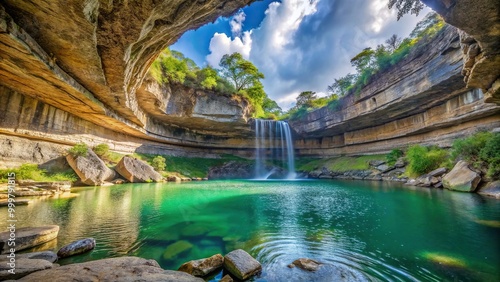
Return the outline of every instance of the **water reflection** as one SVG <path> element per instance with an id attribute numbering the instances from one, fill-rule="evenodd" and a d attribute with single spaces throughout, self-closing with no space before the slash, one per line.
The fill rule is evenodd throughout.
<path id="1" fill-rule="evenodd" d="M 155 259 L 165 268 L 174 269 L 186 261 L 242 248 L 248 251 L 263 263 L 264 271 L 259 281 L 279 281 L 278 277 L 289 270 L 286 266 L 297 258 L 307 257 L 324 261 L 339 262 L 360 270 L 375 278 L 385 280 L 490 280 L 499 275 L 500 255 L 499 234 L 500 207 L 497 200 L 484 198 L 475 195 L 432 189 L 409 189 L 384 183 L 324 181 L 265 182 L 213 181 L 184 184 L 158 184 L 122 185 L 114 187 L 88 188 L 78 190 L 79 197 L 36 200 L 30 205 L 17 207 L 20 227 L 47 224 L 57 224 L 61 226 L 57 247 L 85 237 L 95 237 L 98 244 L 95 251 L 60 263 L 88 260 L 111 256 L 132 255 Z M 0 220 L 6 218 L 6 213 L 0 213 Z M 5 220 L 0 223 L 5 227 Z"/>

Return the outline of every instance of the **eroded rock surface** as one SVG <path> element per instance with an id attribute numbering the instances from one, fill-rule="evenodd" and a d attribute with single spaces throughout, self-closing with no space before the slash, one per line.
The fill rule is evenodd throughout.
<path id="1" fill-rule="evenodd" d="M 180 266 L 179 271 L 185 272 L 195 276 L 201 277 L 205 276 L 214 271 L 222 267 L 223 265 L 224 258 L 221 254 L 217 254 L 208 258 L 194 260 L 187 262 Z"/>
<path id="2" fill-rule="evenodd" d="M 256 274 L 262 270 L 261 264 L 245 251 L 240 249 L 238 249 L 229 253 L 224 256 L 224 268 L 237 278 L 241 280 L 245 280 Z"/>
<path id="3" fill-rule="evenodd" d="M 71 243 L 67 245 L 62 247 L 57 253 L 58 258 L 63 258 L 83 253 L 87 252 L 95 248 L 96 244 L 96 242 L 94 238 L 88 238 L 80 240 L 79 240 L 72 242 Z"/>
<path id="4" fill-rule="evenodd" d="M 86 155 L 79 156 L 75 156 L 68 154 L 66 158 L 69 164 L 84 184 L 95 186 L 95 185 L 100 186 L 106 181 L 111 181 L 115 176 L 115 172 L 107 167 L 105 163 L 90 149 L 88 149 Z"/>
<path id="5" fill-rule="evenodd" d="M 118 173 L 128 181 L 133 183 L 140 182 L 159 182 L 162 180 L 162 176 L 154 170 L 154 168 L 145 162 L 137 159 L 125 156 L 120 161 L 115 168 Z"/>
<path id="6" fill-rule="evenodd" d="M 59 226 L 55 225 L 46 225 L 48 226 L 31 227 L 15 228 L 15 247 L 16 251 L 18 251 L 30 248 L 39 245 L 57 238 L 59 230 Z M 0 233 L 0 247 L 1 253 L 6 253 L 10 251 L 11 246 L 8 246 L 8 241 L 11 236 L 11 231 L 8 231 Z"/>
<path id="7" fill-rule="evenodd" d="M 464 161 L 459 161 L 454 167 L 451 171 L 444 176 L 442 181 L 444 188 L 451 190 L 459 191 L 464 192 L 474 192 L 478 185 L 481 180 L 481 176 L 476 172 L 471 170 L 468 163 Z"/>
<path id="8" fill-rule="evenodd" d="M 204 280 L 193 276 L 183 272 L 163 270 L 156 261 L 135 257 L 121 257 L 119 258 L 112 258 L 81 263 L 66 265 L 47 270 L 36 272 L 22 278 L 18 281 L 142 281 L 147 282 L 168 281 L 191 282 L 203 282 Z"/>

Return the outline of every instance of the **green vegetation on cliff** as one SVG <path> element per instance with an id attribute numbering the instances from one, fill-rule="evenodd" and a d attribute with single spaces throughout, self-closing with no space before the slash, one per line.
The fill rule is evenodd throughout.
<path id="1" fill-rule="evenodd" d="M 194 61 L 186 57 L 180 52 L 166 48 L 153 63 L 150 68 L 150 73 L 159 83 L 180 84 L 197 89 L 209 90 L 224 94 L 237 95 L 246 98 L 253 107 L 253 116 L 257 118 L 275 118 L 281 114 L 281 109 L 276 102 L 270 99 L 265 92 L 261 80 L 264 76 L 252 63 L 244 59 L 241 54 L 235 53 L 223 56 L 219 65 L 221 69 L 216 69 L 210 66 L 207 66 L 202 68 L 198 67 Z"/>
<path id="2" fill-rule="evenodd" d="M 328 97 L 317 97 L 316 93 L 311 91 L 304 91 L 298 96 L 296 105 L 283 115 L 282 119 L 300 119 L 310 112 L 320 108 L 327 107 L 331 110 L 337 110 L 341 108 L 344 103 L 344 97 L 351 95 L 358 95 L 364 87 L 377 78 L 383 73 L 403 60 L 411 53 L 417 53 L 422 51 L 425 47 L 439 32 L 443 28 L 445 23 L 439 15 L 435 13 L 429 13 L 423 20 L 418 23 L 408 38 L 400 39 L 397 35 L 393 35 L 383 44 L 378 45 L 376 48 L 368 47 L 364 49 L 352 58 L 350 62 L 357 72 L 353 74 L 349 73 L 343 77 L 335 78 L 332 84 L 327 87 Z"/>
<path id="3" fill-rule="evenodd" d="M 320 170 L 324 167 L 329 170 L 332 171 L 342 172 L 358 170 L 366 170 L 370 169 L 369 162 L 376 160 L 381 160 L 385 159 L 386 155 L 365 155 L 363 156 L 343 156 L 334 158 L 322 159 L 306 159 L 303 161 L 299 159 L 297 162 L 297 170 L 304 172 L 310 172 L 314 170 Z"/>
<path id="4" fill-rule="evenodd" d="M 68 181 L 75 182 L 78 178 L 74 171 L 72 170 L 51 173 L 39 168 L 37 164 L 26 163 L 17 168 L 5 169 L 0 169 L 0 182 L 8 182 L 8 173 L 15 173 L 17 180 L 25 180 L 30 179 L 36 181 L 44 182 L 59 181 Z"/>

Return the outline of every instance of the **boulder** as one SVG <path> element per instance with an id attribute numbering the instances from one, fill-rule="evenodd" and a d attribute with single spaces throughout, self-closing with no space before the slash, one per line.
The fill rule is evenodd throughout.
<path id="1" fill-rule="evenodd" d="M 500 181 L 493 181 L 495 182 L 490 182 L 479 190 L 477 193 L 483 195 L 500 199 Z"/>
<path id="2" fill-rule="evenodd" d="M 177 176 L 168 176 L 167 179 L 168 182 L 181 182 L 182 180 L 183 179 Z"/>
<path id="3" fill-rule="evenodd" d="M 17 252 L 18 251 L 30 248 L 52 240 L 56 238 L 58 234 L 59 230 L 59 226 L 55 225 L 46 225 L 48 226 L 33 227 L 29 227 L 19 228 L 15 229 L 15 239 L 16 244 L 15 248 Z M 10 248 L 7 243 L 9 239 L 11 234 L 10 230 L 5 232 L 0 233 L 0 247 L 1 253 L 5 253 L 9 252 Z"/>
<path id="4" fill-rule="evenodd" d="M 481 178 L 479 174 L 469 169 L 469 165 L 464 161 L 459 161 L 455 166 L 449 173 L 444 176 L 442 181 L 444 188 L 451 190 L 466 192 L 474 192 L 478 185 L 481 180 Z"/>
<path id="5" fill-rule="evenodd" d="M 254 164 L 238 162 L 236 161 L 230 161 L 222 165 L 210 168 L 208 174 L 208 178 L 213 179 L 246 179 L 254 177 L 255 172 L 255 168 Z"/>
<path id="6" fill-rule="evenodd" d="M 70 154 L 69 153 L 66 157 L 68 163 L 78 176 L 84 184 L 94 186 L 96 185 L 101 186 L 104 182 L 112 180 L 116 175 L 114 171 L 107 167 L 105 163 L 89 148 L 85 156 L 77 156 L 75 157 Z"/>
<path id="7" fill-rule="evenodd" d="M 95 248 L 96 244 L 96 242 L 94 238 L 87 238 L 85 239 L 79 240 L 72 242 L 69 244 L 61 248 L 57 253 L 58 258 L 63 258 L 83 253 L 87 252 Z"/>
<path id="8" fill-rule="evenodd" d="M 394 165 L 397 168 L 402 168 L 406 166 L 406 163 L 404 157 L 400 157 L 402 158 L 398 158 L 398 159 Z"/>
<path id="9" fill-rule="evenodd" d="M 218 281 L 220 282 L 232 282 L 234 281 L 230 275 L 226 275 L 220 280 Z"/>
<path id="10" fill-rule="evenodd" d="M 142 182 L 159 182 L 162 180 L 162 176 L 154 170 L 154 168 L 145 162 L 131 157 L 125 156 L 120 160 L 115 169 L 118 173 L 128 181 L 133 183 Z"/>
<path id="11" fill-rule="evenodd" d="M 256 274 L 262 270 L 261 264 L 245 251 L 241 249 L 237 249 L 227 254 L 224 258 L 224 268 L 237 278 L 241 280 L 245 280 Z"/>
<path id="12" fill-rule="evenodd" d="M 7 262 L 3 261 L 0 264 L 0 281 L 2 281 L 10 279 L 14 280 L 19 279 L 35 272 L 52 268 L 53 264 L 47 260 L 41 259 L 20 258 L 16 258 L 15 263 L 15 269 L 14 274 L 7 272 L 11 268 Z M 33 281 L 49 281 L 47 280 L 30 280 Z"/>
<path id="13" fill-rule="evenodd" d="M 155 260 L 151 260 L 135 257 L 119 257 L 99 260 L 82 263 L 71 264 L 57 267 L 55 268 L 36 272 L 22 278 L 18 281 L 64 281 L 77 281 L 139 281 L 146 282 L 167 281 L 190 282 L 203 282 L 204 280 L 193 276 L 183 272 L 175 271 L 163 270 Z"/>
<path id="14" fill-rule="evenodd" d="M 296 260 L 291 264 L 287 266 L 290 268 L 292 268 L 297 267 L 303 270 L 310 271 L 317 271 L 320 266 L 324 264 L 319 262 L 318 261 L 307 258 L 301 258 Z"/>
<path id="15" fill-rule="evenodd" d="M 378 166 L 377 165 L 376 169 L 383 173 L 393 170 L 396 167 L 392 166 L 389 166 L 385 164 L 382 165 Z"/>
<path id="16" fill-rule="evenodd" d="M 443 175 L 449 170 L 446 168 L 440 168 L 436 169 L 428 173 L 427 174 L 427 175 L 435 177 L 438 177 Z"/>
<path id="17" fill-rule="evenodd" d="M 197 260 L 193 260 L 185 263 L 177 270 L 188 273 L 192 275 L 201 277 L 205 276 L 214 271 L 222 267 L 224 259 L 222 255 L 217 254 L 207 258 Z"/>

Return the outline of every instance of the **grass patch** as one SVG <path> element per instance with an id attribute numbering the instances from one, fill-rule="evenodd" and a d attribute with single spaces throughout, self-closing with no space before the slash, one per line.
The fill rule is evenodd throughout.
<path id="1" fill-rule="evenodd" d="M 5 184 L 8 180 L 8 173 L 12 172 L 16 174 L 16 180 L 26 180 L 30 179 L 36 181 L 44 182 L 59 181 L 68 181 L 75 182 L 78 178 L 76 174 L 73 170 L 69 170 L 61 172 L 53 173 L 49 173 L 42 169 L 38 168 L 37 164 L 24 164 L 17 168 L 5 169 L 0 170 L 0 182 Z"/>
<path id="2" fill-rule="evenodd" d="M 308 162 L 302 163 L 298 168 L 299 171 L 309 172 L 324 167 L 331 171 L 335 171 L 342 172 L 356 170 L 366 170 L 370 169 L 369 162 L 373 160 L 385 160 L 386 155 L 367 155 L 363 156 L 355 156 L 350 157 L 346 156 L 327 159 L 314 159 Z"/>

